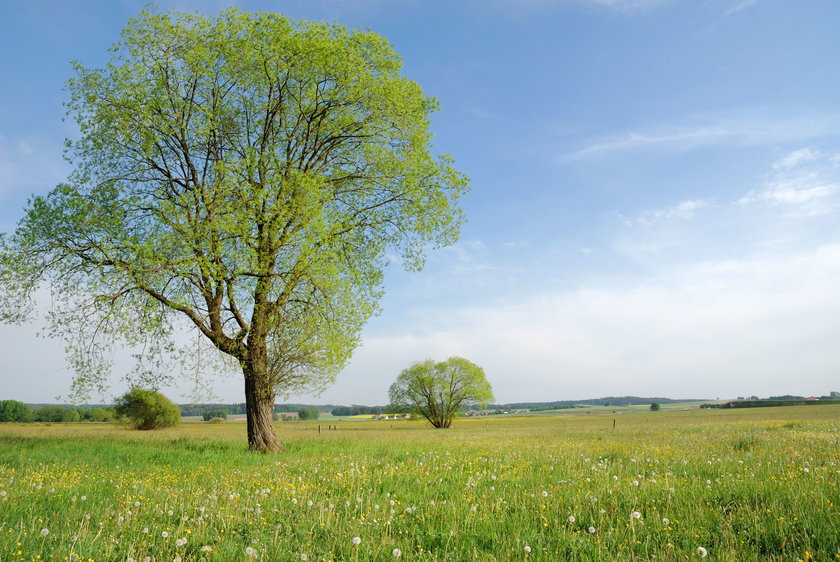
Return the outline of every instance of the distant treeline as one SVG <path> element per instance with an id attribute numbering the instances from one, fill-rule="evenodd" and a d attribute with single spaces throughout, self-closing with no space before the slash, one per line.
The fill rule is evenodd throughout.
<path id="1" fill-rule="evenodd" d="M 472 408 L 483 410 L 489 409 L 512 410 L 520 410 L 527 409 L 533 411 L 542 411 L 572 408 L 579 405 L 590 406 L 621 406 L 644 405 L 654 403 L 665 404 L 687 402 L 700 402 L 709 399 L 673 399 L 661 397 L 615 396 L 578 400 L 568 400 L 549 402 L 532 402 L 488 405 L 482 408 L 476 407 Z"/>
<path id="2" fill-rule="evenodd" d="M 701 408 L 745 408 L 768 407 L 793 406 L 813 406 L 835 404 L 840 404 L 840 400 L 836 399 L 820 399 L 816 400 L 798 399 L 786 399 L 780 400 L 776 399 L 756 400 L 739 400 L 722 403 L 701 404 Z"/>

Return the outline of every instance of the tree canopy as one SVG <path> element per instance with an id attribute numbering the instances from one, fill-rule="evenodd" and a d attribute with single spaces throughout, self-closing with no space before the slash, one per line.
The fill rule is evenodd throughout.
<path id="1" fill-rule="evenodd" d="M 430 360 L 415 363 L 402 371 L 389 390 L 389 398 L 393 408 L 409 408 L 416 414 L 425 418 L 436 428 L 447 428 L 451 426 L 452 420 L 463 407 L 478 404 L 486 404 L 493 400 L 492 390 L 481 367 L 463 358 L 452 357 L 441 363 Z"/>
<path id="2" fill-rule="evenodd" d="M 0 311 L 7 322 L 24 320 L 39 286 L 52 289 L 51 334 L 66 338 L 78 392 L 107 388 L 111 343 L 119 340 L 137 350 L 139 361 L 132 380 L 144 386 L 158 386 L 165 359 L 175 351 L 175 334 L 191 331 L 239 367 L 244 375 L 250 448 L 264 451 L 281 449 L 270 420 L 275 394 L 323 388 L 348 361 L 364 323 L 377 312 L 388 249 L 409 269 L 422 267 L 425 249 L 454 243 L 462 220 L 458 200 L 469 185 L 446 156 L 433 157 L 430 150 L 429 116 L 438 103 L 401 74 L 401 60 L 384 38 L 368 31 L 350 31 L 339 25 L 290 20 L 278 14 L 228 10 L 213 18 L 192 14 L 143 12 L 128 23 L 105 68 L 87 68 L 76 62 L 76 75 L 69 83 L 68 114 L 79 124 L 80 138 L 67 144 L 73 170 L 68 179 L 45 196 L 33 197 L 16 232 L 0 239 Z"/>

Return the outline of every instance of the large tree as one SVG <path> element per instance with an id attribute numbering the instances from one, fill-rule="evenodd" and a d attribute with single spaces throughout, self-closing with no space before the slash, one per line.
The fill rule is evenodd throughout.
<path id="1" fill-rule="evenodd" d="M 137 371 L 144 386 L 154 382 L 154 357 L 164 357 L 186 325 L 222 355 L 234 359 L 244 376 L 249 446 L 258 451 L 280 450 L 271 416 L 276 393 L 325 386 L 346 363 L 368 318 L 378 310 L 387 249 L 409 269 L 422 267 L 424 249 L 454 243 L 462 218 L 457 202 L 469 185 L 445 157 L 430 154 L 429 116 L 437 103 L 401 73 L 401 61 L 384 38 L 367 31 L 350 32 L 342 26 L 290 20 L 276 14 L 229 11 L 212 18 L 189 14 L 144 12 L 127 24 L 107 66 L 93 69 L 75 63 L 76 75 L 69 83 L 68 114 L 77 121 L 81 135 L 67 146 L 73 170 L 67 181 L 45 196 L 32 199 L 17 230 L 0 241 L 0 307 L 7 322 L 24 319 L 39 286 L 52 289 L 51 330 L 67 338 L 76 389 L 103 388 L 109 369 L 109 343 L 124 341 L 143 359 Z"/>
<path id="2" fill-rule="evenodd" d="M 493 400 L 492 389 L 481 367 L 463 358 L 453 357 L 440 363 L 430 360 L 415 363 L 403 370 L 389 389 L 389 397 L 392 407 L 398 411 L 408 408 L 416 414 L 425 418 L 436 428 L 450 428 L 453 419 L 463 407 L 478 404 L 485 404 Z"/>

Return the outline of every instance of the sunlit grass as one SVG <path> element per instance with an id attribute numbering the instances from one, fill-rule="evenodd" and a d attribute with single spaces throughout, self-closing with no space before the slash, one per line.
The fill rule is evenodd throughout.
<path id="1" fill-rule="evenodd" d="M 389 421 L 330 422 L 337 431 L 315 421 L 276 424 L 290 452 L 276 457 L 246 453 L 244 423 L 191 424 L 147 434 L 104 425 L 0 426 L 0 560 L 128 560 L 245 560 L 386 560 L 395 558 L 414 560 L 684 560 L 702 557 L 721 560 L 840 559 L 840 406 L 729 411 L 651 412 L 547 417 L 463 419 L 450 430 L 433 430 L 421 422 Z"/>

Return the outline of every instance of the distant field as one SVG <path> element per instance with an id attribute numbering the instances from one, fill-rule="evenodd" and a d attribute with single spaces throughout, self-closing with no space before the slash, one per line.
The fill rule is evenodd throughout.
<path id="1" fill-rule="evenodd" d="M 151 560 L 392 560 L 503 560 L 692 560 L 705 554 L 712 560 L 840 560 L 840 406 L 646 412 L 573 414 L 464 419 L 449 430 L 432 430 L 419 421 L 329 421 L 339 429 L 328 432 L 323 421 L 276 423 L 289 452 L 278 456 L 247 454 L 244 423 L 188 424 L 160 432 L 140 433 L 105 425 L 0 425 L 0 560 Z"/>

